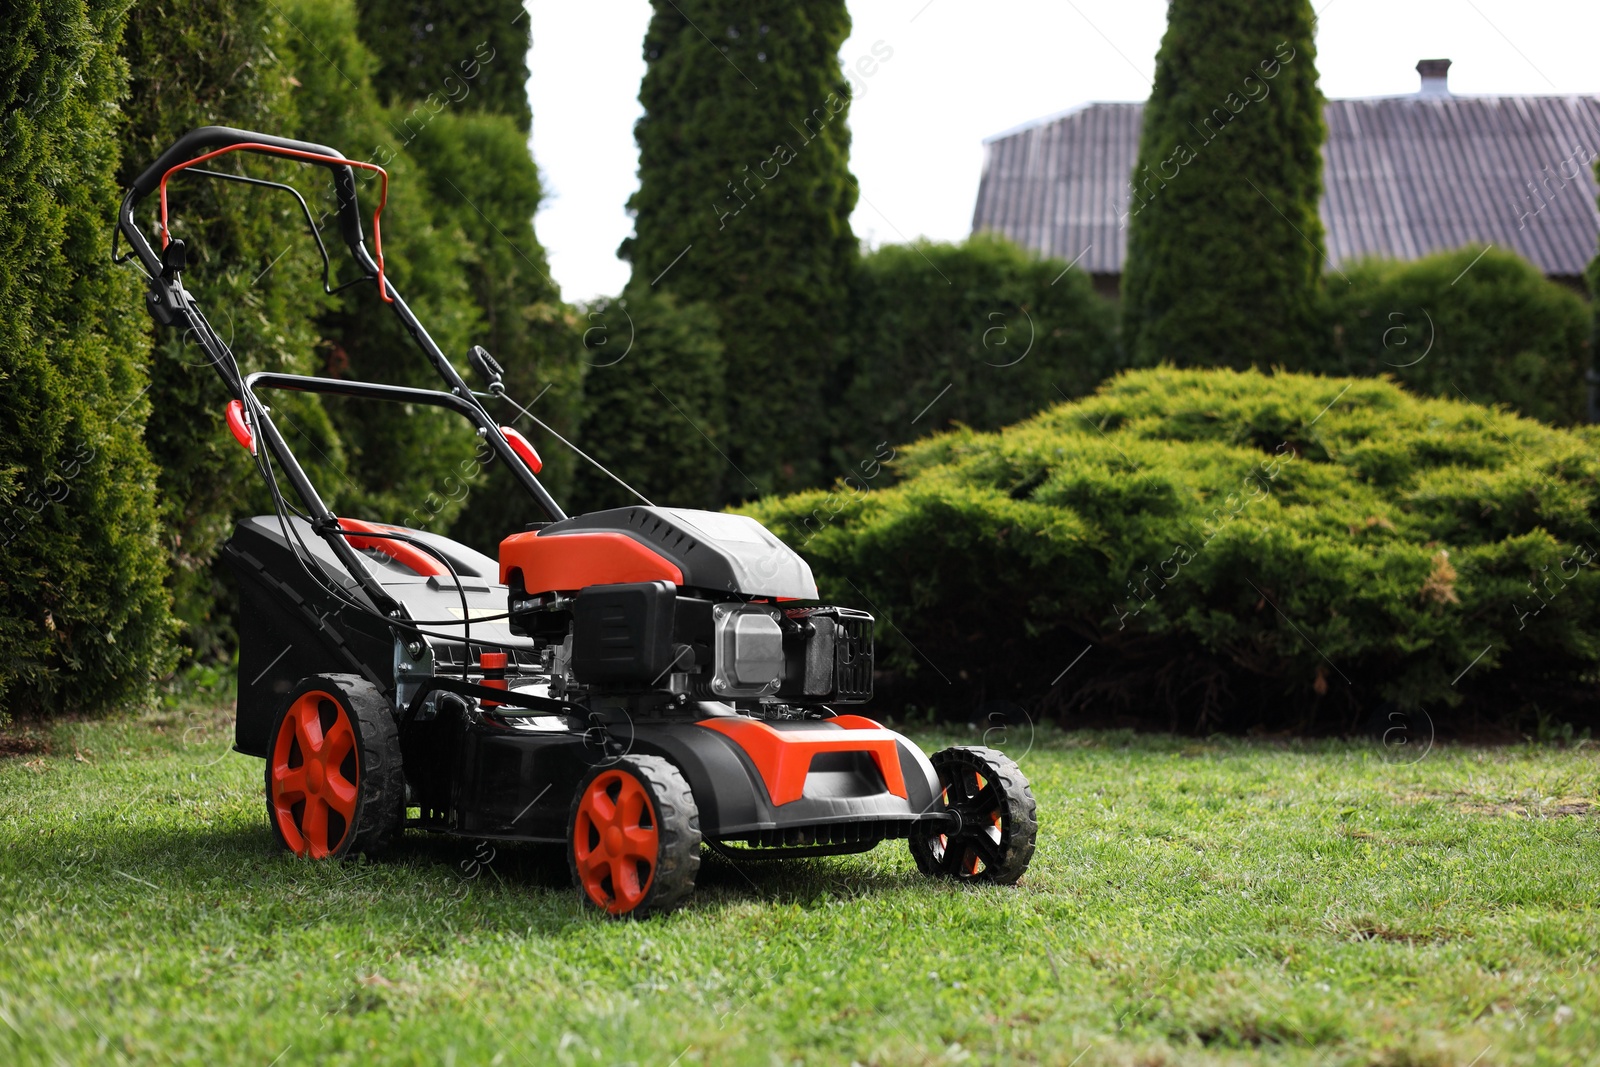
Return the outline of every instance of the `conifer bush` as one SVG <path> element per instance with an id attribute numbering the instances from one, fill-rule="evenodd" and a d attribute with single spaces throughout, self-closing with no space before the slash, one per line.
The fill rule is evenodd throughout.
<path id="1" fill-rule="evenodd" d="M 563 303 L 532 225 L 543 192 L 524 131 L 507 116 L 480 113 L 442 114 L 410 147 L 438 212 L 453 218 L 452 243 L 427 254 L 452 256 L 468 282 L 468 296 L 480 314 L 471 342 L 485 346 L 504 368 L 507 393 L 564 436 L 577 433 L 583 402 L 581 331 L 572 308 Z M 470 500 L 447 532 L 492 553 L 501 538 L 545 517 L 502 465 L 493 462 L 478 475 Z M 559 500 L 572 491 L 576 457 L 506 403 L 490 400 L 487 408 L 504 424 L 515 425 L 537 445 L 544 463 L 540 478 Z M 445 350 L 475 389 L 484 387 L 465 365 L 465 351 Z"/>
<path id="2" fill-rule="evenodd" d="M 348 156 L 384 166 L 389 173 L 389 196 L 382 220 L 386 271 L 442 350 L 464 367 L 466 350 L 481 337 L 482 314 L 457 254 L 472 251 L 455 213 L 438 204 L 419 159 L 405 149 L 371 83 L 379 61 L 360 38 L 354 5 L 348 0 L 295 0 L 277 5 L 294 29 L 285 39 L 285 57 L 300 84 L 294 92 L 301 138 L 337 148 Z M 460 511 L 462 496 L 449 490 L 463 469 L 472 469 L 476 448 L 460 417 L 439 409 L 412 409 L 377 401 L 342 404 L 335 428 L 343 450 L 339 473 L 318 481 L 336 511 L 442 531 Z M 331 376 L 437 388 L 439 378 L 391 310 L 379 301 L 374 283 L 349 288 L 316 322 L 322 339 L 317 350 L 325 372 Z M 356 274 L 329 214 L 324 238 L 347 280 Z M 286 429 L 288 444 L 311 459 L 323 445 L 314 430 L 297 433 Z M 363 212 L 370 212 L 379 194 L 379 180 L 369 172 L 357 172 Z M 331 183 L 320 172 L 314 178 L 322 209 L 332 208 Z M 413 515 L 420 501 L 427 514 Z"/>
<path id="3" fill-rule="evenodd" d="M 518 0 L 356 0 L 360 36 L 381 60 L 372 81 L 384 104 L 408 111 L 397 123 L 403 133 L 422 123 L 441 101 L 451 106 L 509 116 L 525 133 L 531 124 L 531 110 L 527 92 L 530 19 Z"/>
<path id="4" fill-rule="evenodd" d="M 526 90 L 530 21 L 520 0 L 475 0 L 454 4 L 412 0 L 357 0 L 359 36 L 373 55 L 372 86 L 386 106 L 395 149 L 419 167 L 436 220 L 437 238 L 426 253 L 451 264 L 466 277 L 468 294 L 479 315 L 470 342 L 483 345 L 505 369 L 507 394 L 524 405 L 535 402 L 539 418 L 568 438 L 577 432 L 582 400 L 580 333 L 570 308 L 563 304 L 532 224 L 544 192 L 528 144 L 531 116 Z M 456 471 L 473 484 L 452 477 L 471 497 L 450 522 L 451 506 L 435 521 L 431 502 L 449 501 L 453 490 L 440 484 L 405 518 L 492 551 L 506 534 L 544 517 L 505 469 L 481 449 L 477 458 Z M 559 500 L 571 492 L 575 457 L 507 405 L 490 402 L 491 411 L 504 422 L 517 424 L 539 447 L 545 465 L 540 477 Z M 465 350 L 444 349 L 465 373 Z"/>
<path id="5" fill-rule="evenodd" d="M 1445 728 L 1464 717 L 1587 716 L 1600 654 L 1600 544 L 1595 431 L 1567 431 L 1460 399 L 1420 399 L 1387 380 L 1162 368 L 1123 373 L 1086 399 L 1062 404 L 997 433 L 956 429 L 903 448 L 896 459 L 901 482 L 879 491 L 844 485 L 763 501 L 748 510 L 809 558 L 825 598 L 877 609 L 881 658 L 919 699 L 963 715 L 985 699 L 1013 699 L 1039 714 L 1128 716 L 1147 725 L 1188 730 L 1270 728 L 1350 731 L 1391 709 L 1428 712 Z"/>
<path id="6" fill-rule="evenodd" d="M 267 0 L 247 0 L 221 5 L 204 0 L 163 0 L 131 7 L 121 49 L 130 69 L 129 96 L 122 104 L 120 187 L 124 188 L 182 134 L 204 125 L 226 125 L 296 137 L 295 78 L 282 57 L 290 30 Z M 204 660 L 228 653 L 234 641 L 232 584 L 216 557 L 239 515 L 271 510 L 247 453 L 235 446 L 222 421 L 229 394 L 194 338 L 143 319 L 152 344 L 147 442 L 158 465 L 163 537 L 172 564 L 169 580 L 187 654 Z M 320 287 L 321 265 L 298 205 L 288 194 L 236 183 L 179 175 L 170 186 L 170 225 L 190 250 L 185 282 L 246 369 L 312 373 L 322 370 L 315 319 L 328 306 Z M 299 184 L 308 195 L 321 173 L 240 153 L 215 160 L 207 169 Z M 325 453 L 343 458 L 315 396 L 286 394 L 272 400 L 288 433 L 295 427 L 314 428 Z M 160 225 L 156 197 L 149 197 L 138 207 L 138 220 L 152 235 Z"/>

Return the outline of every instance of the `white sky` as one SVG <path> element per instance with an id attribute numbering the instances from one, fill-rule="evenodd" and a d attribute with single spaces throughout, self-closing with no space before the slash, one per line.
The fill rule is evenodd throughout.
<path id="1" fill-rule="evenodd" d="M 861 186 L 861 202 L 852 220 L 857 235 L 875 245 L 913 239 L 961 240 L 968 232 L 982 165 L 984 138 L 1089 101 L 1145 99 L 1165 22 L 1163 0 L 851 0 L 854 31 L 840 55 L 851 66 L 879 40 L 894 52 L 864 83 L 851 107 L 852 168 Z M 637 184 L 633 123 L 641 112 L 636 96 L 644 68 L 640 47 L 651 10 L 647 0 L 525 0 L 532 18 L 533 147 L 548 197 L 535 223 L 565 298 L 578 301 L 620 290 L 629 274 L 614 250 L 633 227 L 623 205 Z M 1451 58 L 1451 90 L 1466 94 L 1600 93 L 1600 4 L 1592 0 L 1322 0 L 1317 45 L 1323 92 L 1330 98 L 1402 94 L 1416 91 L 1418 58 Z"/>

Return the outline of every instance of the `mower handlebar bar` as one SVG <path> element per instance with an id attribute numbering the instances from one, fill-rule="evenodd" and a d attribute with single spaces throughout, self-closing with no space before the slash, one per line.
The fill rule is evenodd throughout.
<path id="1" fill-rule="evenodd" d="M 197 127 L 181 136 L 133 181 L 123 201 L 122 228 L 148 267 L 158 262 L 148 243 L 132 224 L 132 206 L 159 188 L 166 172 L 204 152 L 236 145 L 255 145 L 341 160 L 347 158 L 335 149 L 315 143 L 223 126 Z M 341 236 L 363 267 L 369 270 L 375 269 L 365 248 L 353 167 L 348 164 L 310 160 L 332 172 L 336 194 Z"/>
<path id="2" fill-rule="evenodd" d="M 233 145 L 250 143 L 288 150 L 343 159 L 343 154 L 332 148 L 314 143 L 221 126 L 206 126 L 193 129 L 180 137 L 134 180 L 131 187 L 137 199 L 141 199 L 157 188 L 162 175 L 173 167 L 204 151 Z M 334 164 L 326 164 L 333 170 Z"/>

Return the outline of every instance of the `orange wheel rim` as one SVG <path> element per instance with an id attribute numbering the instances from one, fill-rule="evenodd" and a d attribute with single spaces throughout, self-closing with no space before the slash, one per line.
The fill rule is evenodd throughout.
<path id="1" fill-rule="evenodd" d="M 596 905 L 612 914 L 623 914 L 636 908 L 648 893 L 657 865 L 659 849 L 658 821 L 648 794 L 637 778 L 623 770 L 610 770 L 596 777 L 581 793 L 573 834 L 573 850 L 579 877 L 586 894 Z"/>
<path id="2" fill-rule="evenodd" d="M 311 691 L 298 698 L 283 719 L 271 756 L 270 798 L 276 823 L 287 845 L 295 854 L 320 859 L 335 853 L 352 830 L 358 794 L 359 766 L 355 734 L 347 713 L 338 699 L 327 692 Z"/>

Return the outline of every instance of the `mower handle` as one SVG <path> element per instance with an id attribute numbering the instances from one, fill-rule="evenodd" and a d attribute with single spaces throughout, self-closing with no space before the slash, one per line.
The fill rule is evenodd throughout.
<path id="1" fill-rule="evenodd" d="M 163 176 L 174 167 L 186 162 L 205 151 L 247 144 L 342 160 L 347 157 L 335 149 L 315 143 L 222 126 L 197 127 L 181 136 L 133 181 L 123 200 L 119 220 L 121 229 L 151 274 L 159 273 L 162 262 L 132 218 L 132 208 L 160 186 Z M 373 272 L 376 267 L 365 247 L 353 169 L 349 164 L 311 160 L 317 165 L 327 167 L 332 173 L 337 199 L 341 235 L 362 268 Z"/>

